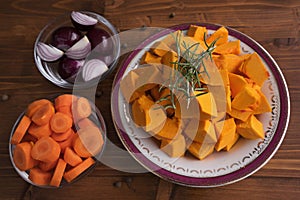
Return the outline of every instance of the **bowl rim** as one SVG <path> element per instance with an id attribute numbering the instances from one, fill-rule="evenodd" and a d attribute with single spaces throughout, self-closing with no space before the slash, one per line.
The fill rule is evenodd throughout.
<path id="1" fill-rule="evenodd" d="M 244 167 L 228 174 L 220 176 L 203 178 L 189 177 L 184 177 L 186 176 L 176 174 L 165 169 L 155 170 L 158 167 L 153 162 L 149 160 L 142 154 L 136 155 L 133 153 L 141 151 L 131 143 L 128 134 L 118 127 L 116 121 L 120 121 L 119 109 L 117 107 L 119 89 L 116 83 L 121 80 L 123 75 L 132 59 L 139 53 L 139 51 L 155 40 L 172 32 L 179 30 L 187 30 L 190 25 L 195 25 L 204 26 L 211 30 L 216 30 L 224 25 L 208 23 L 185 23 L 170 27 L 151 36 L 139 45 L 124 61 L 115 76 L 112 87 L 113 92 L 111 98 L 111 110 L 115 128 L 120 139 L 127 150 L 135 160 L 152 173 L 163 179 L 183 186 L 207 188 L 228 185 L 239 181 L 246 178 L 259 170 L 274 156 L 281 144 L 286 134 L 290 117 L 290 98 L 287 84 L 282 72 L 274 59 L 260 44 L 249 36 L 239 31 L 225 25 L 230 35 L 242 40 L 246 43 L 263 57 L 273 74 L 276 80 L 280 94 L 280 113 L 279 122 L 273 138 L 272 139 L 269 144 L 261 154 L 250 163 Z"/>
<path id="2" fill-rule="evenodd" d="M 64 180 L 63 179 L 59 187 L 56 187 L 48 185 L 39 185 L 34 183 L 29 179 L 29 175 L 27 171 L 22 171 L 18 169 L 13 160 L 13 152 L 16 145 L 11 144 L 10 142 L 15 130 L 23 116 L 25 116 L 26 109 L 19 115 L 13 126 L 11 130 L 9 139 L 8 144 L 9 153 L 10 161 L 13 166 L 15 170 L 22 179 L 28 183 L 32 185 L 40 188 L 51 189 L 56 189 L 64 187 L 72 184 L 78 181 L 82 178 L 91 173 L 94 168 L 99 164 L 99 162 L 98 158 L 102 156 L 104 153 L 107 141 L 107 129 L 104 118 L 103 117 L 100 111 L 95 104 L 92 104 L 92 109 L 95 113 L 95 114 L 98 119 L 100 124 L 96 127 L 100 128 L 103 139 L 103 145 L 101 150 L 97 155 L 92 157 L 94 159 L 95 163 L 83 172 L 77 177 L 72 181 L 69 183 Z M 54 99 L 53 100 L 51 96 L 48 100 L 53 101 Z M 54 95 L 56 96 L 60 95 L 59 93 L 58 95 Z M 92 102 L 89 99 L 90 103 Z M 68 93 L 64 93 L 62 94 L 66 94 Z M 35 99 L 38 100 L 40 99 Z"/>
<path id="3" fill-rule="evenodd" d="M 112 73 L 117 66 L 120 57 L 121 49 L 121 45 L 120 38 L 118 32 L 116 28 L 113 24 L 100 14 L 98 13 L 89 11 L 81 10 L 82 11 L 77 11 L 79 12 L 90 15 L 95 16 L 99 22 L 108 28 L 112 33 L 113 34 L 109 33 L 114 41 L 116 50 L 115 48 L 116 53 L 115 57 L 108 70 L 98 78 L 96 78 L 90 81 L 78 84 L 74 84 L 67 81 L 61 82 L 54 80 L 52 76 L 48 74 L 42 63 L 45 62 L 40 59 L 40 58 L 37 54 L 37 45 L 40 40 L 47 29 L 52 25 L 61 21 L 65 22 L 66 19 L 71 16 L 71 12 L 70 11 L 62 14 L 53 19 L 46 24 L 39 33 L 34 43 L 34 46 L 33 53 L 35 65 L 36 67 L 39 71 L 47 80 L 51 82 L 57 86 L 67 89 L 71 89 L 75 87 L 79 89 L 83 89 L 92 87 L 96 85 L 101 81 L 105 79 L 106 77 Z M 71 24 L 71 19 L 69 19 L 69 20 Z"/>

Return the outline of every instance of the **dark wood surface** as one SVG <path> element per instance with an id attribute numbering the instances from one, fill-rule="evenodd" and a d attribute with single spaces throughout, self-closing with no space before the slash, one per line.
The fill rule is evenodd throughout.
<path id="1" fill-rule="evenodd" d="M 300 66 L 300 0 L 281 1 L 277 0 L 260 0 L 220 1 L 214 0 L 194 1 L 160 0 L 144 1 L 134 0 L 130 1 L 118 0 L 84 0 L 80 1 L 70 0 L 51 0 L 47 1 L 33 0 L 3 0 L 0 7 L 0 57 L 1 61 L 0 68 L 0 164 L 0 199 L 145 199 L 271 199 L 297 199 L 300 195 L 300 137 L 299 133 L 300 115 L 300 89 L 299 84 Z M 221 187 L 207 189 L 191 188 L 165 182 L 151 173 L 141 173 L 141 174 L 121 172 L 99 164 L 92 173 L 71 185 L 58 190 L 33 188 L 20 178 L 11 165 L 8 152 L 8 141 L 11 129 L 18 116 L 24 109 L 28 103 L 38 98 L 43 98 L 56 93 L 69 92 L 71 91 L 60 88 L 47 81 L 36 69 L 33 58 L 33 44 L 38 33 L 49 20 L 64 12 L 73 10 L 88 10 L 97 12 L 103 15 L 122 31 L 143 26 L 165 27 L 188 22 L 206 22 L 222 24 L 234 28 L 247 34 L 264 46 L 279 64 L 288 84 L 291 100 L 291 118 L 287 134 L 280 148 L 273 158 L 261 169 L 250 177 L 237 183 Z M 96 105 L 101 111 L 105 118 L 108 130 L 108 138 L 118 146 L 123 147 L 115 132 L 110 113 L 110 99 L 111 85 L 116 71 L 104 81 L 99 84 L 98 89 L 103 92 L 102 96 L 96 98 Z M 120 188 L 113 185 L 117 182 L 121 182 Z M 126 180 L 130 180 L 131 184 L 125 184 Z M 170 17 L 170 13 L 174 13 L 175 17 Z"/>

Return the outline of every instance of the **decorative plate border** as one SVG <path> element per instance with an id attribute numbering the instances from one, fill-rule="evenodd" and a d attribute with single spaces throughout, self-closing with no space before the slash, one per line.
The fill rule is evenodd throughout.
<path id="1" fill-rule="evenodd" d="M 266 138 L 258 144 L 256 148 L 239 162 L 225 167 L 234 167 L 234 165 L 240 165 L 254 154 L 258 153 L 259 155 L 251 162 L 244 166 L 239 168 L 231 173 L 219 176 L 211 177 L 192 177 L 180 175 L 171 171 L 173 166 L 169 164 L 169 169 L 159 167 L 141 153 L 141 149 L 137 148 L 133 143 L 129 135 L 121 130 L 115 123 L 117 121 L 121 122 L 119 110 L 117 107 L 118 103 L 118 96 L 119 88 L 114 88 L 112 96 L 112 114 L 117 132 L 124 145 L 134 158 L 146 168 L 153 173 L 166 180 L 183 185 L 197 187 L 211 187 L 223 185 L 235 182 L 253 174 L 265 164 L 275 153 L 279 147 L 285 135 L 289 121 L 290 105 L 288 90 L 285 80 L 279 67 L 275 61 L 263 47 L 255 41 L 246 35 L 229 27 L 225 27 L 229 30 L 229 35 L 242 41 L 259 54 L 267 65 L 272 73 L 276 82 L 278 88 L 280 105 L 278 111 L 278 100 L 275 95 L 272 98 L 272 116 L 266 131 Z M 119 70 L 114 81 L 113 88 L 119 86 L 115 84 L 121 79 L 132 59 L 146 46 L 153 41 L 171 32 L 178 30 L 187 30 L 191 23 L 175 26 L 162 31 L 147 39 L 132 52 Z M 217 30 L 221 25 L 202 23 L 192 23 L 198 25 L 207 27 L 210 30 Z M 203 171 L 190 170 L 190 173 L 214 173 L 217 171 L 227 170 L 223 168 Z M 276 118 L 279 118 L 277 126 L 274 122 Z M 144 149 L 148 154 L 152 153 L 148 150 Z M 272 84 L 269 84 L 270 90 L 272 90 Z M 277 116 L 279 112 L 281 116 Z M 244 53 L 247 50 L 243 49 Z"/>

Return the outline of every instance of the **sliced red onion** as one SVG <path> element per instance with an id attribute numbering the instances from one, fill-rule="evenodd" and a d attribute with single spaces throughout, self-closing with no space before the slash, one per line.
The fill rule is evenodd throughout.
<path id="1" fill-rule="evenodd" d="M 87 26 L 91 26 L 96 24 L 98 21 L 98 20 L 92 17 L 87 15 L 80 12 L 72 11 L 71 14 L 71 18 L 77 23 L 81 25 Z"/>
<path id="2" fill-rule="evenodd" d="M 91 44 L 86 36 L 85 36 L 81 39 L 66 51 L 65 53 L 69 58 L 76 59 L 82 59 L 84 58 L 90 53 L 91 49 Z"/>
<path id="3" fill-rule="evenodd" d="M 51 45 L 46 44 L 41 42 L 40 41 L 37 45 L 37 55 L 43 60 L 47 62 L 50 62 L 55 61 L 62 57 L 64 53 L 64 52 L 57 48 Z"/>
<path id="4" fill-rule="evenodd" d="M 100 76 L 105 72 L 109 69 L 108 68 L 106 64 L 102 61 L 98 59 L 92 59 L 88 61 L 84 64 L 82 71 L 82 77 L 84 81 L 89 81 L 95 78 Z"/>

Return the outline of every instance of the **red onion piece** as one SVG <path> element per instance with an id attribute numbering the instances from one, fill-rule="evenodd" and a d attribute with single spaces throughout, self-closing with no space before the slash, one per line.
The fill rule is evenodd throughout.
<path id="1" fill-rule="evenodd" d="M 98 20 L 92 17 L 82 13 L 74 11 L 72 11 L 71 14 L 71 18 L 77 23 L 81 25 L 88 26 L 95 25 L 98 21 Z"/>
<path id="2" fill-rule="evenodd" d="M 67 57 L 74 59 L 82 59 L 84 58 L 90 53 L 91 49 L 91 44 L 86 36 L 85 36 L 77 42 L 64 53 L 68 56 Z"/>
<path id="3" fill-rule="evenodd" d="M 64 52 L 57 48 L 51 45 L 46 44 L 41 42 L 40 41 L 37 45 L 37 55 L 43 60 L 47 62 L 50 62 L 55 61 L 62 57 L 64 53 Z"/>
<path id="4" fill-rule="evenodd" d="M 84 64 L 82 71 L 82 77 L 84 81 L 89 81 L 95 78 L 100 76 L 105 72 L 109 69 L 108 68 L 106 64 L 102 61 L 98 59 L 92 59 L 88 61 Z"/>

